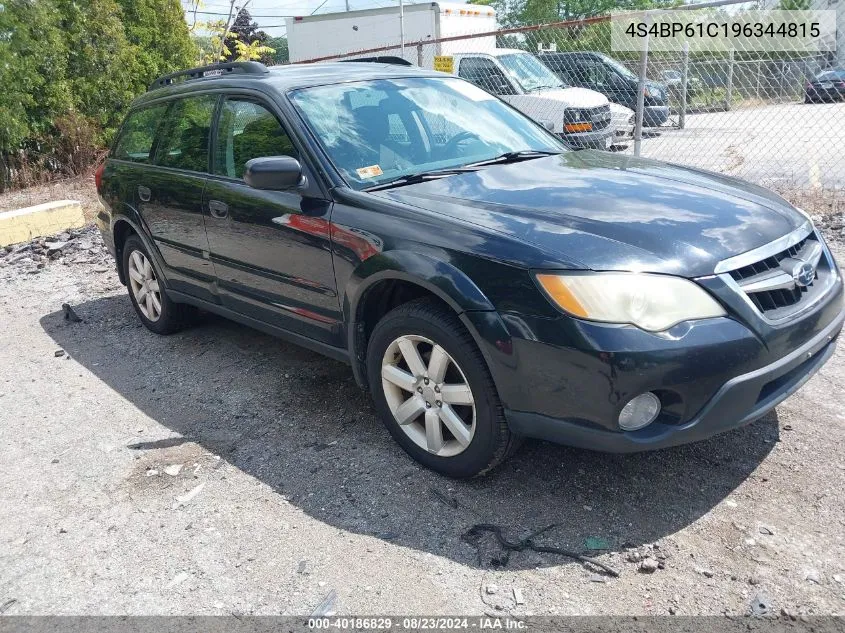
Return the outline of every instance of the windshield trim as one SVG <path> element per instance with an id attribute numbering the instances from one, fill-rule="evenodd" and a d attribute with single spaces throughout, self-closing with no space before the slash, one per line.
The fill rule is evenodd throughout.
<path id="1" fill-rule="evenodd" d="M 334 186 L 341 185 L 357 192 L 366 192 L 370 187 L 356 187 L 332 158 L 328 150 L 304 114 L 296 104 L 293 97 L 299 92 L 338 85 L 361 85 L 381 81 L 390 81 L 412 79 L 445 82 L 458 81 L 472 86 L 473 84 L 457 76 L 423 75 L 409 75 L 385 77 L 376 77 L 369 79 L 356 79 L 340 81 L 329 81 L 317 84 L 291 87 L 283 93 L 286 104 L 299 123 L 299 133 L 307 136 L 308 145 L 313 153 L 312 158 L 316 159 L 320 166 L 324 176 L 332 179 Z M 498 102 L 524 119 L 532 126 L 546 136 L 549 142 L 562 154 L 572 150 L 554 133 L 513 106 L 495 95 L 490 95 Z M 459 170 L 470 165 L 475 161 L 464 163 L 442 168 L 443 170 L 454 169 Z M 385 180 L 381 183 L 373 183 L 373 187 L 390 182 Z"/>

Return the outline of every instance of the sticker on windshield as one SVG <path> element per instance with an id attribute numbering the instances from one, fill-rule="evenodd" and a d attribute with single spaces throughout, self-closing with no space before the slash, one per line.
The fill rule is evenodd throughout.
<path id="1" fill-rule="evenodd" d="M 378 164 L 369 166 L 356 169 L 358 176 L 363 179 L 373 178 L 384 174 L 381 168 Z"/>

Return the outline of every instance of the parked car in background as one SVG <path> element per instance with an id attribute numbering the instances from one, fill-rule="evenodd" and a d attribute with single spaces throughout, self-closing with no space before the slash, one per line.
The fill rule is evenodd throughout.
<path id="1" fill-rule="evenodd" d="M 95 180 L 103 207 L 95 218 L 140 321 L 151 331 L 167 335 L 185 326 L 198 307 L 284 338 L 350 365 L 356 382 L 369 390 L 386 429 L 410 456 L 440 473 L 461 478 L 484 473 L 509 456 L 524 435 L 593 449 L 624 452 L 655 449 L 703 439 L 758 419 L 795 391 L 832 356 L 845 317 L 841 273 L 809 217 L 766 189 L 722 175 L 603 151 L 569 151 L 557 135 L 485 91 L 457 77 L 413 67 L 367 63 L 289 65 L 268 69 L 254 61 L 203 67 L 161 77 L 131 107 Z"/>
<path id="2" fill-rule="evenodd" d="M 671 69 L 662 71 L 660 75 L 662 82 L 668 89 L 671 95 L 674 95 L 676 99 L 680 99 L 682 80 L 683 80 L 682 71 Z M 687 75 L 687 100 L 699 93 L 703 86 L 703 82 L 696 77 Z"/>
<path id="3" fill-rule="evenodd" d="M 591 89 L 603 94 L 611 101 L 632 109 L 636 110 L 639 81 L 637 76 L 617 60 L 597 52 L 581 51 L 583 52 L 550 52 L 538 54 L 538 58 L 547 66 L 566 84 Z M 647 81 L 645 90 L 643 124 L 649 127 L 661 126 L 669 117 L 668 92 L 667 87 L 659 82 Z"/>
<path id="4" fill-rule="evenodd" d="M 613 144 L 617 145 L 633 138 L 635 125 L 635 112 L 629 108 L 615 103 L 610 103 L 611 115 L 611 123 L 614 128 L 614 140 Z"/>
<path id="5" fill-rule="evenodd" d="M 460 53 L 453 56 L 454 72 L 460 77 L 503 99 L 559 136 L 572 148 L 587 148 L 606 149 L 613 143 L 614 131 L 611 122 L 610 103 L 603 94 L 587 89 L 567 86 L 532 54 L 517 49 L 491 49 L 484 52 Z"/>
<path id="6" fill-rule="evenodd" d="M 835 69 L 818 73 L 813 79 L 807 81 L 804 91 L 804 96 L 805 103 L 821 102 L 826 101 L 838 101 L 845 100 L 845 69 Z"/>

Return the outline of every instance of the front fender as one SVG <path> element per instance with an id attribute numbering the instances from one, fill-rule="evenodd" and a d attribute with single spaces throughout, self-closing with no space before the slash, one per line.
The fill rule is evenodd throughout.
<path id="1" fill-rule="evenodd" d="M 501 317 L 487 297 L 467 275 L 451 264 L 420 253 L 399 250 L 384 252 L 361 263 L 352 274 L 344 292 L 343 305 L 344 318 L 348 325 L 348 339 L 349 355 L 356 380 L 361 386 L 367 386 L 365 362 L 366 344 L 365 328 L 361 318 L 368 291 L 384 280 L 406 281 L 422 287 L 448 304 L 457 314 L 477 344 L 493 376 L 504 402 L 508 391 L 500 384 L 501 370 L 513 366 L 514 362 L 510 335 Z"/>
<path id="2" fill-rule="evenodd" d="M 469 310 L 495 310 L 491 303 L 478 287 L 468 276 L 453 265 L 430 256 L 408 251 L 395 250 L 381 253 L 362 262 L 353 272 L 347 283 L 344 293 L 343 306 L 344 316 L 348 322 L 355 321 L 359 305 L 369 289 L 382 280 L 391 279 L 406 281 L 422 286 L 443 300 L 459 314 Z"/>

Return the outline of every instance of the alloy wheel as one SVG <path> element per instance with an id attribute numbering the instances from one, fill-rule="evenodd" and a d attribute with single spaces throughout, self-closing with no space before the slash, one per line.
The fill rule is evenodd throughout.
<path id="1" fill-rule="evenodd" d="M 160 287 L 153 268 L 148 258 L 141 251 L 135 250 L 129 255 L 128 270 L 130 287 L 138 307 L 144 317 L 153 322 L 157 321 L 161 316 L 162 308 Z"/>
<path id="2" fill-rule="evenodd" d="M 383 357 L 381 371 L 382 385 L 388 406 L 400 428 L 416 444 L 430 453 L 443 457 L 450 457 L 461 453 L 470 445 L 476 429 L 476 411 L 473 393 L 462 370 L 444 348 L 425 337 L 414 335 L 404 335 L 397 338 L 388 346 Z"/>

